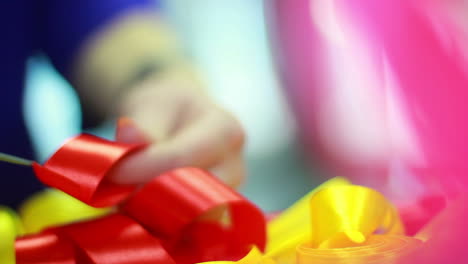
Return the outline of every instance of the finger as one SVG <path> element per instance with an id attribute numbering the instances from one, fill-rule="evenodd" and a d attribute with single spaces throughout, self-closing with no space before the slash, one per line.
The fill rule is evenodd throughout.
<path id="1" fill-rule="evenodd" d="M 149 142 L 150 141 L 148 137 L 149 136 L 146 136 L 142 130 L 138 128 L 134 121 L 126 117 L 121 117 L 117 122 L 116 135 L 116 139 L 118 142 L 127 143 L 132 143 L 136 144 Z"/>
<path id="2" fill-rule="evenodd" d="M 133 91 L 120 106 L 119 111 L 124 115 L 132 119 L 139 129 L 145 132 L 149 140 L 163 141 L 170 137 L 180 126 L 198 114 L 197 109 L 192 109 L 194 99 L 194 95 L 185 89 L 175 89 L 178 87 L 172 87 L 170 83 L 153 82 L 153 81 L 145 83 Z"/>
<path id="3" fill-rule="evenodd" d="M 171 130 L 177 120 L 177 116 L 173 112 L 166 109 L 158 109 L 158 111 L 150 111 L 141 109 L 137 112 L 129 113 L 128 117 L 133 121 L 132 125 L 133 125 L 140 131 L 144 134 L 149 142 L 157 141 L 158 142 L 166 140 L 170 136 Z M 118 136 L 116 136 L 117 141 L 121 141 L 128 140 L 128 138 L 121 138 Z"/>
<path id="4" fill-rule="evenodd" d="M 117 166 L 110 177 L 113 180 L 120 183 L 142 183 L 147 181 L 157 175 L 169 170 L 180 167 L 193 166 L 207 169 L 214 166 L 222 161 L 228 153 L 240 149 L 243 144 L 244 138 L 243 131 L 237 121 L 231 117 L 224 114 L 215 112 L 202 118 L 183 129 L 173 137 L 156 145 L 152 145 L 145 149 L 129 156 Z"/>
<path id="5" fill-rule="evenodd" d="M 210 169 L 211 173 L 222 181 L 229 186 L 235 189 L 239 188 L 244 181 L 246 173 L 244 161 L 241 153 L 242 152 L 238 151 L 227 156 L 224 161 L 214 167 L 215 168 Z M 223 205 L 212 209 L 198 218 L 202 221 L 219 220 L 229 217 L 228 212 L 228 205 Z"/>
<path id="6" fill-rule="evenodd" d="M 241 152 L 238 151 L 226 157 L 224 161 L 214 167 L 210 169 L 211 173 L 220 179 L 226 184 L 231 187 L 235 189 L 239 188 L 243 184 L 246 177 L 246 173 L 244 160 L 242 156 Z"/>

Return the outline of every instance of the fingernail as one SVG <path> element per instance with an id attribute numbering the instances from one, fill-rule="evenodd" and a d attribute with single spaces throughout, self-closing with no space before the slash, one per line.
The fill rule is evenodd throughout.
<path id="1" fill-rule="evenodd" d="M 120 117 L 117 122 L 117 126 L 118 128 L 131 126 L 135 127 L 136 126 L 133 120 L 127 117 Z"/>
<path id="2" fill-rule="evenodd" d="M 136 124 L 133 120 L 127 117 L 120 117 L 117 122 L 116 137 L 117 141 L 121 142 L 134 143 L 146 142 L 147 140 L 146 136 L 140 130 Z"/>

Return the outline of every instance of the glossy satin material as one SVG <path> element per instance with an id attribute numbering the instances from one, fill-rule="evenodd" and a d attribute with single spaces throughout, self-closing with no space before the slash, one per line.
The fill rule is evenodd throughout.
<path id="1" fill-rule="evenodd" d="M 19 214 L 21 217 L 25 233 L 30 234 L 39 232 L 47 228 L 95 218 L 109 213 L 113 209 L 109 208 L 95 208 L 85 204 L 69 195 L 55 189 L 47 189 L 36 194 L 27 199 L 21 206 L 19 210 Z"/>
<path id="2" fill-rule="evenodd" d="M 299 264 L 331 263 L 382 264 L 392 263 L 411 254 L 421 246 L 421 240 L 405 235 L 400 217 L 393 205 L 380 193 L 367 187 L 352 185 L 341 177 L 331 180 L 310 193 L 270 223 L 267 233 L 264 215 L 257 207 L 205 171 L 195 168 L 180 168 L 157 176 L 130 195 L 117 206 L 113 214 L 101 216 L 90 214 L 95 218 L 60 226 L 62 222 L 80 219 L 78 215 L 64 219 L 57 210 L 70 206 L 70 213 L 84 214 L 88 208 L 61 193 L 42 193 L 28 202 L 22 214 L 24 223 L 32 223 L 37 211 L 50 210 L 50 214 L 45 214 L 42 219 L 38 219 L 38 229 L 46 229 L 39 233 L 18 238 L 15 244 L 17 264 L 70 264 L 74 263 L 87 264 L 113 263 L 117 264 L 162 263 L 190 264 L 211 261 L 218 263 Z M 79 166 L 88 166 L 87 163 L 69 162 L 66 157 L 80 157 L 72 148 L 74 140 L 82 147 L 87 144 L 88 151 L 78 148 L 78 152 L 84 155 L 94 149 L 106 149 L 105 144 L 113 148 L 115 143 L 85 136 L 86 144 L 81 144 L 83 138 L 77 137 L 64 147 L 66 151 L 59 151 L 54 156 L 53 168 L 67 168 L 60 174 L 47 174 L 46 177 L 71 178 L 66 181 L 50 179 L 60 190 L 78 186 L 81 181 L 72 178 L 81 176 L 75 171 L 92 171 Z M 4 210 L 0 217 L 0 226 L 8 235 L 0 244 L 0 251 L 6 252 L 7 260 L 14 264 L 13 241 L 20 226 L 12 213 Z M 102 171 L 95 171 L 86 177 L 96 177 L 93 182 L 98 183 L 106 178 Z M 433 241 L 431 228 L 424 234 L 424 240 Z M 95 190 L 84 184 L 90 194 L 98 189 L 99 184 L 94 184 Z M 79 190 L 71 190 L 69 194 L 76 194 Z M 64 159 L 67 166 L 59 166 Z M 106 187 L 112 189 L 114 185 L 110 184 Z"/>
<path id="3" fill-rule="evenodd" d="M 327 249 L 319 249 L 312 247 L 308 244 L 301 244 L 297 249 L 297 264 L 339 264 L 343 263 L 362 264 L 392 264 L 396 261 L 404 257 L 421 246 L 422 242 L 419 240 L 411 237 L 390 235 L 375 235 L 370 237 L 363 243 L 359 246 Z"/>
<path id="4" fill-rule="evenodd" d="M 176 264 L 163 247 L 158 239 L 151 235 L 139 224 L 133 220 L 125 216 L 118 214 L 114 214 L 97 220 L 63 227 L 56 232 L 71 240 L 79 249 L 77 257 L 77 263 L 117 263 L 140 264 Z"/>
<path id="5" fill-rule="evenodd" d="M 152 236 L 136 222 L 127 217 L 118 214 L 114 214 L 97 220 L 70 225 L 55 229 L 45 232 L 41 234 L 22 238 L 17 242 L 16 251 L 18 258 L 17 264 L 26 263 L 55 263 L 51 261 L 58 261 L 62 263 L 77 263 L 81 264 L 114 263 L 143 264 L 148 263 L 165 263 L 169 264 L 174 263 L 172 259 L 165 250 L 158 239 Z"/>
<path id="6" fill-rule="evenodd" d="M 36 163 L 33 164 L 34 171 L 39 179 L 45 184 L 63 191 L 80 200 L 94 207 L 105 207 L 114 205 L 125 199 L 134 190 L 135 186 L 124 186 L 111 183 L 104 178 L 117 162 L 133 151 L 137 150 L 144 145 L 125 144 L 113 142 L 90 135 L 82 134 L 68 141 L 42 166 Z"/>
<path id="7" fill-rule="evenodd" d="M 400 218 L 392 205 L 379 193 L 374 190 L 360 186 L 352 185 L 341 178 L 336 178 L 317 188 L 279 216 L 268 225 L 269 234 L 274 234 L 274 238 L 270 236 L 266 252 L 262 255 L 255 247 L 242 259 L 236 262 L 217 261 L 208 263 L 213 264 L 244 263 L 257 264 L 337 264 L 341 263 L 354 264 L 392 264 L 404 259 L 420 248 L 423 242 L 418 239 L 404 235 Z M 294 231 L 282 233 L 276 230 L 288 230 L 287 226 Z M 358 234 L 362 235 L 359 240 L 355 239 Z M 305 228 L 304 223 L 310 227 Z M 296 224 L 301 227 L 296 229 Z M 282 239 L 283 243 L 279 243 Z"/>
<path id="8" fill-rule="evenodd" d="M 158 263 L 175 263 L 182 264 L 224 259 L 238 259 L 246 255 L 253 246 L 264 249 L 266 241 L 266 225 L 264 216 L 258 208 L 207 172 L 197 168 L 182 168 L 159 175 L 135 192 L 136 186 L 121 187 L 106 181 L 106 176 L 115 164 L 140 146 L 121 144 L 100 139 L 90 135 L 81 135 L 70 140 L 60 149 L 42 166 L 35 164 L 35 171 L 41 180 L 93 206 L 116 205 L 116 213 L 96 219 L 88 219 L 106 214 L 108 210 L 94 210 L 58 191 L 49 191 L 41 193 L 31 199 L 23 206 L 21 211 L 29 230 L 36 231 L 48 227 L 40 233 L 19 238 L 16 243 L 17 263 L 31 264 L 56 263 L 113 263 L 117 264 Z M 227 214 L 222 218 L 210 215 L 217 209 L 224 209 Z M 80 220 L 66 226 L 60 226 L 63 222 Z M 36 217 L 41 212 L 41 218 Z M 50 213 L 44 214 L 47 209 Z"/>
<path id="9" fill-rule="evenodd" d="M 216 261 L 200 263 L 201 264 L 235 264 L 233 263 L 242 264 L 274 264 L 278 263 L 276 262 L 270 258 L 263 256 L 263 254 L 257 249 L 259 248 L 254 247 L 247 255 L 238 261 L 237 262 L 233 261 Z"/>
<path id="10" fill-rule="evenodd" d="M 75 252 L 74 246 L 67 240 L 61 237 L 57 234 L 53 232 L 44 232 L 39 234 L 22 237 L 17 239 L 15 245 L 17 264 L 79 264 L 77 261 L 77 252 Z"/>
<path id="11" fill-rule="evenodd" d="M 381 264 L 390 263 L 415 250 L 422 242 L 415 238 L 404 236 L 403 226 L 396 210 L 390 202 L 382 195 L 374 190 L 365 187 L 353 185 L 344 185 L 325 188 L 316 193 L 310 200 L 311 228 L 311 235 L 308 241 L 299 244 L 296 250 L 296 263 L 300 264 L 345 263 L 361 264 L 377 263 Z"/>
<path id="12" fill-rule="evenodd" d="M 385 197 L 376 191 L 362 186 L 349 185 L 347 186 L 335 186 L 321 190 L 310 198 L 311 230 L 311 239 L 309 243 L 311 246 L 319 248 L 331 248 L 353 246 L 359 245 L 365 241 L 367 237 L 377 232 L 381 234 L 404 234 L 403 226 L 396 210 Z"/>
<path id="13" fill-rule="evenodd" d="M 335 186 L 343 186 L 350 185 L 350 182 L 343 178 L 333 178 L 313 190 L 268 223 L 267 233 L 268 235 L 268 241 L 266 251 L 268 255 L 273 257 L 280 263 L 294 263 L 296 255 L 295 247 L 301 243 L 309 240 L 311 236 L 311 227 L 310 200 L 312 196 L 322 189 Z"/>
<path id="14" fill-rule="evenodd" d="M 21 238 L 16 241 L 17 263 L 117 263 L 193 263 L 216 259 L 222 260 L 209 263 L 216 264 L 238 263 L 245 264 L 347 263 L 360 264 L 376 263 L 383 264 L 403 259 L 422 245 L 421 240 L 403 235 L 401 222 L 392 205 L 379 193 L 369 188 L 353 185 L 341 178 L 333 179 L 319 187 L 269 223 L 268 228 L 268 245 L 264 254 L 255 246 L 247 255 L 249 242 L 240 247 L 235 235 L 238 225 L 231 213 L 231 224 L 211 222 L 199 216 L 222 204 L 194 207 L 188 205 L 196 201 L 195 197 L 206 197 L 198 201 L 207 200 L 220 201 L 219 197 L 237 197 L 234 195 L 223 192 L 209 191 L 201 195 L 195 186 L 204 186 L 203 190 L 221 190 L 226 187 L 216 186 L 217 180 L 212 182 L 209 175 L 200 170 L 191 168 L 175 170 L 153 180 L 153 187 L 145 187 L 124 206 L 123 212 L 148 212 L 147 208 L 153 207 L 153 201 L 160 201 L 162 205 L 157 205 L 155 211 L 161 214 L 155 223 L 147 219 L 145 226 L 150 228 L 152 234 L 147 231 L 135 220 L 121 214 L 114 214 L 98 219 L 50 229 L 38 234 Z M 251 239 L 261 246 L 265 235 L 256 237 L 251 234 Z M 190 186 L 183 195 L 173 191 L 182 186 Z M 256 215 L 247 215 L 241 215 L 246 219 L 254 220 Z M 250 228 L 249 232 L 253 232 L 258 223 L 252 222 Z M 430 238 L 433 228 L 428 228 L 425 236 Z M 362 240 L 351 239 L 355 234 L 361 234 Z M 150 199 L 149 203 L 140 204 L 140 199 Z M 187 176 L 191 176 L 189 182 L 197 184 L 186 183 Z M 153 194 L 158 193 L 159 199 L 155 200 Z M 166 231 L 157 225 L 168 227 Z M 169 206 L 171 200 L 178 201 Z M 214 186 L 208 188 L 210 181 Z M 206 202 L 197 202 L 199 206 Z M 184 211 L 177 211 L 177 207 Z"/>
<path id="15" fill-rule="evenodd" d="M 159 176 L 148 183 L 127 201 L 122 210 L 127 214 L 141 223 L 153 233 L 166 241 L 169 248 L 175 247 L 178 251 L 178 256 L 184 256 L 188 254 L 181 243 L 196 247 L 198 258 L 205 260 L 214 260 L 228 257 L 234 259 L 245 255 L 250 249 L 253 244 L 263 250 L 266 242 L 265 225 L 265 218 L 261 211 L 251 203 L 215 178 L 209 175 L 205 171 L 194 168 L 177 169 Z M 195 221 L 205 213 L 222 206 L 227 206 L 229 215 L 230 223 L 222 225 L 205 221 Z M 194 248 L 186 248 L 191 252 Z"/>

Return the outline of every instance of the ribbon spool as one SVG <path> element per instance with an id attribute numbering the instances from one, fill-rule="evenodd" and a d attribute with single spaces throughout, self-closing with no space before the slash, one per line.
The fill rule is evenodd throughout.
<path id="1" fill-rule="evenodd" d="M 297 264 L 351 264 L 381 264 L 394 263 L 394 261 L 408 254 L 423 243 L 419 240 L 411 237 L 394 235 L 372 235 L 364 242 L 358 246 L 339 248 L 320 249 L 311 247 L 311 245 L 306 243 L 298 246 L 296 250 Z"/>
<path id="2" fill-rule="evenodd" d="M 341 178 L 335 178 L 323 184 L 305 196 L 268 224 L 268 233 L 275 236 L 269 237 L 266 253 L 262 255 L 255 247 L 242 259 L 236 262 L 209 262 L 203 264 L 272 264 L 276 263 L 289 264 L 380 264 L 393 263 L 422 245 L 422 241 L 412 237 L 404 236 L 402 223 L 397 212 L 390 202 L 381 194 L 369 188 L 353 185 Z"/>
<path id="3" fill-rule="evenodd" d="M 364 242 L 366 238 L 375 233 L 384 234 L 404 234 L 404 228 L 396 210 L 384 196 L 375 190 L 361 186 L 353 185 L 337 186 L 326 188 L 321 190 L 311 197 L 310 202 L 311 226 L 311 239 L 310 244 L 314 247 L 321 248 L 344 247 L 357 245 Z"/>
<path id="4" fill-rule="evenodd" d="M 390 263 L 419 247 L 423 243 L 415 238 L 404 236 L 403 225 L 396 210 L 386 198 L 376 191 L 362 186 L 350 185 L 346 186 L 336 186 L 324 189 L 318 192 L 311 198 L 310 202 L 312 234 L 310 242 L 300 244 L 296 249 L 296 264 L 329 264 L 342 263 L 365 264 L 381 264 Z"/>
<path id="5" fill-rule="evenodd" d="M 294 204 L 268 223 L 268 241 L 266 249 L 267 254 L 266 255 L 274 259 L 279 263 L 295 263 L 296 246 L 309 240 L 310 240 L 311 232 L 310 198 L 323 189 L 336 186 L 346 186 L 352 184 L 345 179 L 340 177 L 336 177 L 327 181 L 308 193 Z"/>

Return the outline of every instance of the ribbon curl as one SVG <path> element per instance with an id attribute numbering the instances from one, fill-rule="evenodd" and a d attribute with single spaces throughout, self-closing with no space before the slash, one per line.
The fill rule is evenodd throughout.
<path id="1" fill-rule="evenodd" d="M 410 237 L 404 236 L 404 228 L 398 213 L 391 203 L 381 194 L 369 188 L 353 185 L 343 185 L 324 188 L 310 198 L 311 230 L 310 241 L 299 244 L 296 250 L 296 264 L 326 264 L 331 263 L 376 264 L 390 263 L 414 250 L 422 244 L 420 240 Z"/>
<path id="2" fill-rule="evenodd" d="M 365 264 L 380 264 L 391 263 L 409 254 L 420 247 L 423 242 L 416 238 L 405 236 L 403 225 L 396 210 L 391 203 L 379 193 L 369 188 L 353 185 L 341 178 L 335 178 L 314 190 L 269 223 L 268 228 L 269 239 L 266 252 L 262 255 L 255 248 L 244 258 L 237 262 L 208 262 L 212 264 L 245 263 L 254 264 L 272 263 L 293 264 L 327 264 L 342 263 Z"/>
<path id="3" fill-rule="evenodd" d="M 382 195 L 376 191 L 362 186 L 352 185 L 347 186 L 334 186 L 321 190 L 311 197 L 310 202 L 311 226 L 312 231 L 310 245 L 319 248 L 333 248 L 355 246 L 361 244 L 370 236 L 375 233 L 386 234 L 395 234 L 404 235 L 403 225 L 396 210 L 388 200 Z"/>
<path id="4" fill-rule="evenodd" d="M 182 168 L 159 175 L 135 192 L 137 186 L 122 186 L 108 182 L 106 177 L 113 167 L 127 155 L 139 149 L 142 145 L 128 145 L 105 140 L 89 135 L 81 135 L 68 141 L 42 166 L 36 163 L 32 165 L 38 178 L 50 186 L 61 190 L 90 205 L 97 207 L 118 205 L 118 213 L 100 218 L 58 227 L 47 229 L 38 234 L 19 238 L 16 242 L 16 253 L 19 264 L 68 263 L 130 263 L 192 263 L 223 259 L 238 259 L 248 253 L 252 245 L 263 249 L 266 241 L 266 225 L 264 215 L 257 207 L 205 171 L 194 168 Z M 43 196 L 32 200 L 24 207 L 23 216 L 30 218 L 39 211 L 48 210 L 59 205 L 69 204 L 71 199 L 65 203 Z M 55 216 L 41 219 L 36 226 L 26 219 L 28 230 L 37 231 L 49 225 L 55 225 L 77 219 L 73 217 Z M 217 219 L 206 220 L 204 216 L 217 208 L 226 208 L 229 215 L 227 223 Z M 92 217 L 108 211 L 91 212 Z M 41 200 L 49 203 L 41 205 Z"/>
<path id="5" fill-rule="evenodd" d="M 264 215 L 251 203 L 215 178 L 209 176 L 202 170 L 194 168 L 185 168 L 175 170 L 156 177 L 130 198 L 122 208 L 124 212 L 141 223 L 159 237 L 165 240 L 169 248 L 177 248 L 178 256 L 188 255 L 182 250 L 181 241 L 185 244 L 191 244 L 197 248 L 196 253 L 200 259 L 213 260 L 229 257 L 235 259 L 246 254 L 251 246 L 255 245 L 263 250 L 266 240 Z M 226 204 L 229 209 L 230 224 L 221 225 L 204 221 L 194 221 L 205 213 Z M 213 249 L 220 251 L 220 241 L 225 237 L 224 248 L 218 256 Z M 181 258 L 178 262 L 185 262 Z"/>
<path id="6" fill-rule="evenodd" d="M 106 207 L 115 205 L 125 199 L 135 190 L 135 186 L 131 185 L 120 185 L 107 181 L 106 176 L 115 165 L 127 155 L 144 147 L 142 144 L 128 144 L 110 141 L 86 134 L 82 134 L 69 140 L 42 166 L 37 163 L 33 163 L 33 168 L 38 178 L 45 184 L 63 191 L 91 206 L 96 207 Z"/>
<path id="7" fill-rule="evenodd" d="M 308 241 L 311 235 L 311 227 L 310 200 L 312 196 L 322 189 L 337 186 L 348 185 L 352 184 L 344 178 L 336 177 L 322 184 L 307 194 L 275 218 L 270 221 L 267 227 L 268 241 L 266 249 L 268 256 L 272 257 L 280 263 L 294 263 L 295 261 L 296 247 L 301 243 Z"/>

